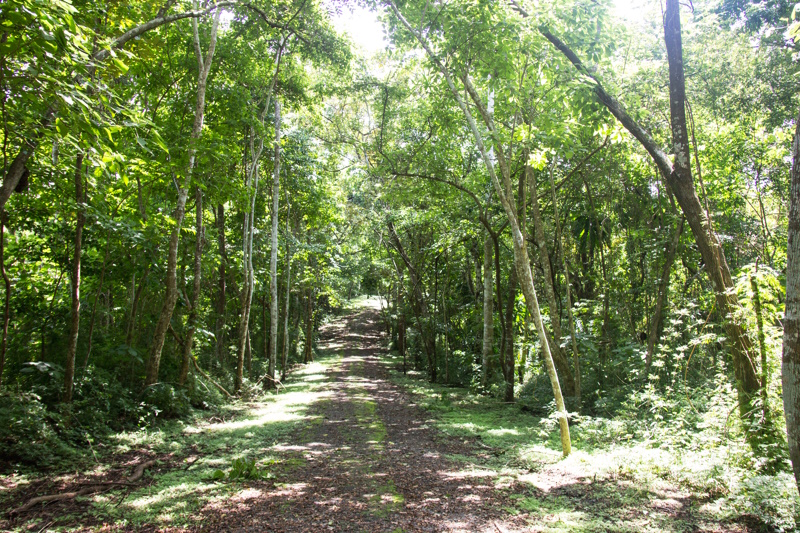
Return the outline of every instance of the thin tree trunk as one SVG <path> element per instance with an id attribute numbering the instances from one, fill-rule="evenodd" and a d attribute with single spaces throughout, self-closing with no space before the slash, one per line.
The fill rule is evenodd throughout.
<path id="1" fill-rule="evenodd" d="M 206 85 L 214 54 L 221 10 L 217 10 L 214 15 L 211 31 L 209 47 L 205 59 L 201 53 L 197 20 L 192 18 L 193 26 L 194 45 L 198 67 L 197 101 L 195 111 L 195 117 L 188 150 L 188 162 L 184 184 L 179 190 L 177 204 L 173 214 L 174 224 L 168 247 L 168 255 L 164 302 L 155 328 L 146 371 L 145 388 L 157 383 L 161 356 L 165 339 L 177 299 L 177 264 L 180 233 L 184 218 L 186 201 L 191 183 L 199 139 L 201 135 L 204 119 Z"/>
<path id="2" fill-rule="evenodd" d="M 554 214 L 554 220 L 556 231 L 556 241 L 562 261 L 562 266 L 565 279 L 566 305 L 567 309 L 573 353 L 574 387 L 574 393 L 576 405 L 576 410 L 580 412 L 582 403 L 581 398 L 581 382 L 580 357 L 577 341 L 577 337 L 575 323 L 572 308 L 571 283 L 569 275 L 569 267 L 563 243 L 563 238 L 557 200 L 555 183 L 551 167 L 550 180 Z"/>
<path id="3" fill-rule="evenodd" d="M 798 490 L 800 490 L 800 114 L 796 119 L 796 129 L 792 147 L 793 161 L 791 171 L 790 205 L 788 221 L 788 236 L 786 278 L 786 295 L 782 360 L 782 381 L 783 401 L 786 423 L 789 453 Z"/>
<path id="4" fill-rule="evenodd" d="M 127 346 L 131 346 L 136 322 L 136 318 L 139 304 L 146 280 L 152 265 L 148 264 L 140 280 L 138 288 L 134 287 L 135 290 L 133 300 L 131 306 L 131 311 L 127 325 L 126 332 L 126 338 L 125 343 Z"/>
<path id="5" fill-rule="evenodd" d="M 403 372 L 405 376 L 407 373 L 406 346 L 406 325 L 404 303 L 404 288 L 403 284 L 404 274 L 402 270 L 399 272 L 398 291 L 398 350 L 403 359 Z"/>
<path id="6" fill-rule="evenodd" d="M 575 379 L 568 360 L 561 347 L 562 332 L 560 314 L 558 306 L 558 300 L 555 290 L 553 273 L 551 268 L 550 257 L 544 230 L 544 223 L 541 215 L 535 174 L 532 167 L 525 165 L 525 171 L 531 184 L 531 210 L 534 222 L 534 240 L 539 252 L 539 261 L 542 268 L 545 287 L 545 293 L 548 303 L 552 332 L 552 342 L 550 346 L 555 365 L 564 384 L 564 388 L 567 396 L 575 397 Z"/>
<path id="7" fill-rule="evenodd" d="M 653 316 L 651 320 L 645 362 L 645 378 L 649 380 L 652 364 L 652 360 L 654 353 L 655 345 L 658 339 L 658 333 L 661 325 L 663 309 L 669 288 L 669 282 L 670 274 L 676 255 L 677 250 L 684 225 L 684 219 L 682 218 L 675 232 L 665 257 L 658 288 L 658 293 Z"/>
<path id="8" fill-rule="evenodd" d="M 205 238 L 205 228 L 203 222 L 202 191 L 200 187 L 195 186 L 196 218 L 195 224 L 196 230 L 196 237 L 193 269 L 194 267 L 193 291 L 191 300 L 186 332 L 183 347 L 182 362 L 179 374 L 178 382 L 179 386 L 184 386 L 188 375 L 193 344 L 193 339 L 197 326 L 201 286 L 202 270 L 202 258 L 203 246 Z"/>
<path id="9" fill-rule="evenodd" d="M 226 304 L 226 274 L 227 256 L 225 238 L 225 216 L 224 203 L 219 203 L 217 210 L 217 215 L 216 219 L 217 225 L 218 243 L 220 258 L 220 262 L 218 274 L 218 289 L 216 305 L 215 336 L 215 358 L 218 364 L 222 366 L 224 359 L 224 331 Z"/>
<path id="10" fill-rule="evenodd" d="M 287 215 L 286 222 L 286 287 L 284 317 L 283 338 L 281 370 L 281 381 L 286 381 L 289 341 L 289 323 L 291 287 L 291 267 L 292 253 L 290 223 L 290 211 L 289 192 L 287 187 L 286 194 Z"/>
<path id="11" fill-rule="evenodd" d="M 304 350 L 304 363 L 308 363 L 313 362 L 313 327 L 314 323 L 313 314 L 313 289 L 309 287 L 308 291 L 306 311 L 305 343 Z"/>
<path id="12" fill-rule="evenodd" d="M 445 330 L 444 337 L 444 348 L 445 352 L 444 365 L 445 375 L 444 379 L 446 384 L 450 384 L 450 376 L 449 369 L 450 363 L 449 359 L 450 351 L 449 337 L 448 334 L 450 327 L 447 310 L 446 294 L 443 291 L 442 298 L 442 306 Z M 449 280 L 449 271 L 448 273 L 448 282 Z"/>
<path id="13" fill-rule="evenodd" d="M 71 289 L 71 303 L 70 330 L 67 347 L 64 375 L 64 386 L 62 402 L 67 403 L 72 402 L 75 367 L 75 362 L 80 322 L 80 293 L 81 271 L 82 235 L 85 223 L 83 181 L 83 152 L 79 152 L 76 158 L 74 181 L 77 214 Z"/>
<path id="14" fill-rule="evenodd" d="M 488 235 L 484 241 L 483 280 L 483 332 L 481 368 L 481 386 L 485 389 L 488 385 L 490 362 L 494 343 L 493 298 L 492 273 L 492 260 L 493 250 L 491 238 Z"/>
<path id="15" fill-rule="evenodd" d="M 246 342 L 249 329 L 249 318 L 251 306 L 253 290 L 251 282 L 251 277 L 249 256 L 252 252 L 250 245 L 250 236 L 252 231 L 251 222 L 251 213 L 245 213 L 243 231 L 243 270 L 244 284 L 241 294 L 241 311 L 238 332 L 237 355 L 237 365 L 234 384 L 234 394 L 238 394 L 243 384 L 246 350 Z"/>
<path id="16" fill-rule="evenodd" d="M 281 109 L 280 102 L 276 99 L 275 106 L 275 133 L 273 189 L 272 194 L 273 198 L 271 218 L 271 244 L 270 267 L 270 335 L 271 346 L 269 355 L 268 372 L 270 382 L 268 386 L 273 389 L 276 385 L 275 377 L 278 341 L 278 329 L 279 317 L 278 308 L 279 304 L 278 299 L 277 263 L 278 255 L 279 191 L 280 164 L 281 120 Z"/>
<path id="17" fill-rule="evenodd" d="M 762 386 L 761 390 L 762 410 L 762 423 L 767 423 L 770 418 L 768 395 L 769 373 L 765 340 L 760 292 L 757 276 L 758 268 L 758 263 L 756 263 L 756 275 L 750 275 L 750 281 L 753 294 L 753 301 L 757 324 L 758 341 L 761 367 L 761 376 Z"/>
<path id="18" fill-rule="evenodd" d="M 87 337 L 88 346 L 82 367 L 84 373 L 86 370 L 92 349 L 93 339 L 93 334 L 96 317 L 96 313 L 100 294 L 102 290 L 110 252 L 110 233 L 106 232 L 106 243 L 103 261 L 99 283 L 94 298 Z"/>
<path id="19" fill-rule="evenodd" d="M 505 327 L 506 331 L 505 335 L 506 339 L 505 354 L 502 355 L 503 359 L 504 377 L 506 385 L 505 390 L 505 402 L 514 402 L 514 387 L 515 383 L 514 376 L 514 334 L 513 317 L 517 291 L 516 272 L 513 268 L 509 275 L 508 290 L 508 296 L 506 304 L 506 308 Z"/>
<path id="20" fill-rule="evenodd" d="M 246 364 L 248 379 L 252 379 L 252 354 L 251 333 L 249 328 L 247 332 L 246 343 Z"/>
<path id="21" fill-rule="evenodd" d="M 8 332 L 10 317 L 10 301 L 11 283 L 6 269 L 5 256 L 5 211 L 0 207 L 0 270 L 2 274 L 5 289 L 2 342 L 0 345 L 0 387 L 2 387 L 2 383 L 7 346 Z"/>
<path id="22" fill-rule="evenodd" d="M 265 362 L 269 360 L 270 346 L 271 340 L 268 333 L 269 329 L 268 319 L 267 302 L 267 298 L 266 293 L 262 296 L 261 302 L 262 306 L 262 328 L 264 339 L 264 349 L 263 354 Z M 269 388 L 269 384 L 265 384 L 265 387 Z"/>
<path id="23" fill-rule="evenodd" d="M 505 317 L 503 301 L 502 280 L 502 274 L 500 258 L 500 237 L 501 231 L 494 233 L 490 232 L 492 238 L 494 251 L 495 296 L 500 329 L 499 358 L 500 369 L 505 379 L 505 364 L 504 360 L 507 340 L 507 325 Z"/>

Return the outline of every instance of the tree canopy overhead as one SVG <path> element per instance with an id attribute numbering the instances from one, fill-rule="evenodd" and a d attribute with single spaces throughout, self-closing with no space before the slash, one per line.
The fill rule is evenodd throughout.
<path id="1" fill-rule="evenodd" d="M 389 44 L 375 54 L 361 54 L 333 22 L 351 4 L 317 0 L 122 1 L 10 0 L 0 5 L 0 106 L 3 158 L 0 249 L 4 294 L 0 379 L 10 418 L 40 417 L 44 447 L 54 439 L 76 444 L 75 432 L 44 436 L 59 416 L 99 435 L 279 388 L 293 364 L 313 362 L 319 326 L 358 294 L 379 295 L 390 349 L 402 357 L 403 370 L 423 371 L 426 379 L 514 402 L 557 425 L 563 455 L 583 444 L 569 433 L 585 417 L 614 420 L 632 416 L 637 438 L 670 423 L 691 434 L 735 435 L 738 464 L 775 479 L 791 471 L 800 480 L 800 401 L 798 199 L 800 193 L 797 40 L 800 16 L 789 2 L 729 0 L 643 2 L 648 19 L 626 24 L 613 1 L 376 0 L 363 7 L 377 10 Z M 0 449 L 18 461 L 31 461 L 25 437 L 12 432 Z"/>

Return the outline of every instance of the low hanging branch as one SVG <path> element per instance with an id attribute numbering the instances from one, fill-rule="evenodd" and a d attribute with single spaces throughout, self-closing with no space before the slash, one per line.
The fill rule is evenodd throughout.
<path id="1" fill-rule="evenodd" d="M 132 475 L 128 477 L 126 481 L 120 482 L 107 482 L 92 484 L 75 491 L 59 493 L 59 494 L 46 495 L 33 498 L 23 505 L 10 511 L 9 515 L 14 516 L 27 511 L 38 504 L 59 501 L 74 499 L 75 497 L 87 495 L 109 490 L 119 486 L 127 486 L 132 485 L 141 479 L 146 469 L 150 468 L 156 464 L 157 460 L 154 459 L 143 462 L 136 467 Z"/>

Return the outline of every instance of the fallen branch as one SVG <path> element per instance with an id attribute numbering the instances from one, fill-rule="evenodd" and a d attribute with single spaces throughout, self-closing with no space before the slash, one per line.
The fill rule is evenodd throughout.
<path id="1" fill-rule="evenodd" d="M 143 475 L 146 469 L 156 464 L 157 460 L 149 460 L 137 466 L 132 475 L 127 478 L 127 482 L 105 482 L 92 484 L 81 489 L 80 490 L 36 497 L 33 498 L 23 505 L 11 511 L 8 515 L 16 515 L 24 512 L 41 503 L 46 503 L 54 501 L 60 501 L 72 499 L 79 496 L 93 494 L 105 490 L 109 490 L 117 486 L 124 485 L 131 485 L 140 479 Z"/>
<path id="2" fill-rule="evenodd" d="M 276 378 L 272 378 L 269 374 L 266 374 L 260 378 L 255 384 L 255 386 L 257 386 L 265 379 L 267 379 L 275 384 L 277 389 L 284 388 L 286 387 L 283 384 L 280 379 Z"/>
<path id="3" fill-rule="evenodd" d="M 195 358 L 194 357 L 190 357 L 195 368 L 205 379 L 211 383 L 221 392 L 226 395 L 229 400 L 235 398 L 221 385 L 214 380 L 205 372 L 200 368 Z"/>

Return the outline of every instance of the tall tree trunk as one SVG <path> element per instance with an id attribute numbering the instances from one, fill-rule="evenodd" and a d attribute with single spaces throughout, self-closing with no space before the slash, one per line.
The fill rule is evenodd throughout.
<path id="1" fill-rule="evenodd" d="M 289 341 L 289 323 L 291 287 L 291 272 L 292 250 L 290 224 L 290 211 L 289 192 L 287 186 L 286 193 L 287 216 L 286 221 L 286 277 L 285 281 L 286 285 L 284 316 L 283 339 L 281 369 L 281 381 L 286 381 Z"/>
<path id="2" fill-rule="evenodd" d="M 309 287 L 307 291 L 308 293 L 307 299 L 306 314 L 305 340 L 304 351 L 304 363 L 308 363 L 313 362 L 313 331 L 314 327 L 313 306 L 313 298 L 314 290 Z"/>
<path id="3" fill-rule="evenodd" d="M 750 275 L 750 281 L 753 294 L 753 302 L 757 323 L 757 329 L 761 368 L 761 378 L 762 386 L 761 390 L 762 412 L 762 423 L 769 423 L 770 415 L 768 397 L 769 371 L 767 356 L 766 343 L 760 294 L 760 290 L 757 277 L 758 267 L 758 263 L 756 263 L 756 275 Z"/>
<path id="4" fill-rule="evenodd" d="M 516 272 L 513 268 L 509 275 L 508 290 L 508 296 L 506 304 L 506 314 L 504 326 L 506 330 L 505 337 L 506 339 L 505 354 L 502 355 L 503 359 L 504 377 L 506 386 L 504 401 L 509 402 L 514 402 L 514 373 L 515 369 L 514 364 L 514 330 L 513 317 L 517 291 Z"/>
<path id="5" fill-rule="evenodd" d="M 491 238 L 488 235 L 484 241 L 483 280 L 483 330 L 481 376 L 481 386 L 486 389 L 488 382 L 490 363 L 494 341 L 493 298 L 492 273 L 492 255 L 493 251 Z"/>
<path id="6" fill-rule="evenodd" d="M 247 337 L 249 329 L 249 320 L 252 300 L 253 288 L 251 281 L 251 274 L 249 264 L 249 257 L 252 252 L 250 245 L 250 236 L 252 231 L 251 222 L 251 213 L 245 213 L 243 231 L 243 269 L 244 283 L 241 294 L 241 309 L 238 331 L 237 356 L 237 365 L 234 383 L 234 395 L 240 392 L 243 383 Z"/>
<path id="7" fill-rule="evenodd" d="M 406 345 L 406 321 L 404 305 L 404 295 L 405 289 L 403 285 L 404 272 L 402 270 L 399 272 L 398 287 L 398 299 L 397 303 L 398 315 L 398 350 L 403 359 L 403 371 L 404 375 L 407 374 Z"/>
<path id="8" fill-rule="evenodd" d="M 217 208 L 217 232 L 220 261 L 218 275 L 218 286 L 216 304 L 215 337 L 215 358 L 218 364 L 222 366 L 224 359 L 224 331 L 226 304 L 226 272 L 227 256 L 225 238 L 225 215 L 224 204 L 220 203 Z"/>
<path id="9" fill-rule="evenodd" d="M 501 170 L 502 184 L 495 170 L 495 165 L 484 144 L 483 136 L 476 123 L 460 92 L 455 85 L 449 70 L 443 65 L 422 35 L 414 29 L 402 15 L 392 1 L 388 0 L 388 4 L 405 28 L 412 33 L 425 49 L 428 56 L 444 77 L 452 95 L 456 100 L 468 123 L 495 191 L 499 198 L 508 219 L 511 230 L 515 265 L 527 308 L 535 323 L 547 371 L 553 391 L 558 415 L 563 455 L 567 456 L 571 451 L 571 442 L 567 414 L 558 377 L 543 326 L 525 239 L 521 231 L 513 198 L 511 175 L 503 150 L 497 150 L 497 160 Z M 468 76 L 462 79 L 464 87 L 477 108 L 490 134 L 495 134 L 494 122 L 484 107 L 478 94 Z"/>
<path id="10" fill-rule="evenodd" d="M 87 342 L 88 344 L 86 353 L 82 367 L 85 373 L 91 353 L 93 341 L 93 333 L 95 324 L 97 307 L 98 307 L 99 297 L 102 290 L 110 252 L 110 232 L 106 232 L 106 243 L 100 278 L 97 289 L 95 293 L 87 336 Z"/>
<path id="11" fill-rule="evenodd" d="M 264 338 L 264 348 L 263 352 L 264 360 L 269 361 L 270 345 L 271 340 L 268 333 L 269 329 L 268 320 L 267 301 L 267 297 L 266 292 L 262 297 L 261 301 L 262 309 L 262 330 Z M 269 388 L 270 385 L 265 383 L 265 387 Z"/>
<path id="12" fill-rule="evenodd" d="M 674 234 L 666 255 L 664 261 L 658 287 L 658 294 L 648 336 L 648 341 L 645 362 L 645 378 L 649 379 L 651 369 L 655 346 L 658 339 L 658 334 L 662 320 L 663 309 L 669 288 L 669 283 L 670 273 L 673 265 L 683 229 L 684 221 L 682 217 Z"/>
<path id="13" fill-rule="evenodd" d="M 686 118 L 685 105 L 686 97 L 683 64 L 679 0 L 667 0 L 665 16 L 665 37 L 669 66 L 671 123 L 675 156 L 674 167 L 670 175 L 670 184 L 692 230 L 714 285 L 718 307 L 722 314 L 727 335 L 732 342 L 731 350 L 738 391 L 741 417 L 751 426 L 749 433 L 757 432 L 759 414 L 752 409 L 752 402 L 757 396 L 761 386 L 751 356 L 753 348 L 742 321 L 736 314 L 739 304 L 720 240 L 712 228 L 710 220 L 702 207 L 694 186 L 691 165 L 691 157 Z"/>
<path id="14" fill-rule="evenodd" d="M 197 152 L 198 141 L 201 135 L 204 118 L 206 85 L 214 54 L 221 10 L 217 10 L 214 15 L 211 31 L 209 47 L 205 59 L 201 51 L 197 20 L 193 18 L 193 29 L 194 45 L 198 68 L 197 100 L 195 110 L 195 117 L 188 150 L 188 163 L 184 182 L 178 193 L 177 205 L 173 214 L 174 224 L 168 247 L 168 255 L 164 302 L 155 328 L 146 371 L 145 388 L 157 383 L 161 356 L 163 347 L 178 295 L 177 290 L 177 264 L 180 233 L 184 218 L 186 204 Z"/>
<path id="15" fill-rule="evenodd" d="M 800 490 L 800 114 L 796 119 L 796 129 L 792 149 L 793 161 L 791 171 L 790 205 L 788 221 L 788 235 L 786 281 L 786 295 L 782 360 L 782 381 L 783 401 L 786 423 L 789 453 L 798 490 Z"/>
<path id="16" fill-rule="evenodd" d="M 253 255 L 253 243 L 255 220 L 255 204 L 258 191 L 260 155 L 263 149 L 263 138 L 259 143 L 258 148 L 255 147 L 255 131 L 251 127 L 250 136 L 250 145 L 251 161 L 247 171 L 246 184 L 248 191 L 247 211 L 245 213 L 243 224 L 243 269 L 244 284 L 241 296 L 241 308 L 237 356 L 237 367 L 234 385 L 234 393 L 238 393 L 242 386 L 249 331 L 249 321 L 252 305 L 252 300 L 254 289 L 254 275 L 252 259 Z"/>
<path id="17" fill-rule="evenodd" d="M 572 348 L 573 352 L 574 388 L 574 394 L 576 405 L 576 409 L 579 413 L 582 405 L 581 396 L 581 380 L 580 357 L 577 341 L 577 337 L 574 317 L 572 309 L 572 305 L 571 284 L 569 272 L 569 267 L 565 250 L 563 243 L 563 238 L 557 200 L 555 183 L 551 166 L 550 178 L 550 182 L 554 214 L 554 220 L 556 231 L 556 240 L 562 262 L 562 266 L 565 279 L 566 305 L 569 323 Z"/>
<path id="18" fill-rule="evenodd" d="M 561 347 L 562 332 L 560 314 L 558 306 L 558 298 L 555 292 L 554 279 L 550 261 L 550 257 L 544 230 L 544 224 L 541 214 L 537 189 L 536 177 L 532 167 L 525 165 L 525 171 L 531 184 L 531 210 L 534 222 L 534 240 L 539 253 L 539 261 L 542 268 L 545 287 L 545 293 L 548 303 L 552 332 L 552 342 L 550 346 L 555 365 L 564 384 L 564 388 L 567 396 L 575 397 L 575 382 L 573 373 L 568 360 Z"/>
<path id="19" fill-rule="evenodd" d="M 499 346 L 499 361 L 501 372 L 504 378 L 506 377 L 505 364 L 505 357 L 508 338 L 508 330 L 506 317 L 504 311 L 502 281 L 502 272 L 500 258 L 500 239 L 501 231 L 495 232 L 489 231 L 493 242 L 494 256 L 495 293 L 499 322 L 501 336 Z M 509 275 L 509 282 L 512 280 Z"/>
<path id="20" fill-rule="evenodd" d="M 251 333 L 249 328 L 247 332 L 246 343 L 246 364 L 248 379 L 252 379 L 252 352 Z"/>
<path id="21" fill-rule="evenodd" d="M 134 285 L 134 293 L 131 305 L 131 310 L 126 328 L 126 338 L 125 343 L 127 346 L 131 346 L 135 329 L 136 320 L 139 303 L 141 301 L 141 297 L 147 277 L 151 269 L 151 264 L 148 264 L 139 282 L 138 288 Z"/>
<path id="22" fill-rule="evenodd" d="M 190 303 L 190 307 L 183 347 L 182 361 L 178 381 L 179 386 L 184 386 L 189 372 L 191 355 L 193 343 L 193 338 L 197 327 L 198 315 L 198 309 L 200 298 L 202 271 L 202 258 L 203 246 L 205 238 L 205 228 L 203 222 L 202 192 L 199 186 L 195 186 L 195 191 L 196 213 L 196 237 L 193 268 L 194 272 L 192 297 Z"/>
<path id="23" fill-rule="evenodd" d="M 2 275 L 5 289 L 4 300 L 3 327 L 2 338 L 0 345 L 0 387 L 2 387 L 3 374 L 7 348 L 8 331 L 10 319 L 10 301 L 11 283 L 6 269 L 5 260 L 5 211 L 0 207 L 0 271 Z"/>
<path id="24" fill-rule="evenodd" d="M 280 102 L 276 99 L 275 106 L 275 134 L 273 188 L 272 194 L 271 233 L 270 278 L 270 336 L 271 344 L 268 367 L 269 381 L 269 388 L 276 387 L 275 376 L 278 341 L 278 325 L 279 321 L 278 304 L 278 282 L 277 278 L 279 203 L 279 184 L 281 156 L 280 148 L 281 136 L 281 109 Z"/>
<path id="25" fill-rule="evenodd" d="M 68 403 L 72 402 L 76 355 L 80 321 L 80 293 L 81 271 L 82 234 L 85 223 L 83 181 L 83 152 L 79 152 L 76 158 L 74 181 L 76 206 L 76 225 L 74 255 L 72 268 L 71 299 L 70 330 L 67 346 L 64 379 L 63 402 Z"/>

